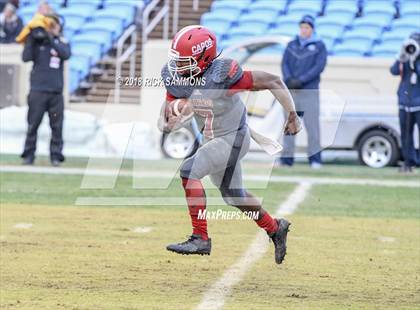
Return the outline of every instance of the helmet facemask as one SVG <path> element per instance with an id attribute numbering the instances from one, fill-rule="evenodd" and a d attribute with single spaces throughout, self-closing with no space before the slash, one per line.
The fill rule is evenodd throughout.
<path id="1" fill-rule="evenodd" d="M 194 57 L 190 56 L 179 56 L 179 54 L 176 50 L 172 49 L 169 52 L 169 60 L 167 65 L 169 72 L 173 79 L 188 78 L 192 78 L 200 74 L 201 70 L 198 65 L 198 61 Z"/>

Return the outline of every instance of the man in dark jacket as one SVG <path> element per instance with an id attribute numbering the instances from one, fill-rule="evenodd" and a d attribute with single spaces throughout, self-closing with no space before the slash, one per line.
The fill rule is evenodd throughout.
<path id="1" fill-rule="evenodd" d="M 50 147 L 50 159 L 53 166 L 57 166 L 65 159 L 62 153 L 63 145 L 62 133 L 64 112 L 63 87 L 63 71 L 64 61 L 70 58 L 71 52 L 69 44 L 64 39 L 60 37 L 61 29 L 58 18 L 56 18 L 56 22 L 52 24 L 50 28 L 46 30 L 40 27 L 33 29 L 26 40 L 22 58 L 24 62 L 33 61 L 33 66 L 30 81 L 31 85 L 28 97 L 28 104 L 29 106 L 27 119 L 28 123 L 28 127 L 24 150 L 21 156 L 23 159 L 23 164 L 30 165 L 34 163 L 37 137 L 37 131 L 45 113 L 48 112 L 50 126 L 52 133 Z"/>
<path id="2" fill-rule="evenodd" d="M 415 33 L 410 36 L 411 40 L 403 46 L 399 59 L 395 62 L 391 68 L 391 73 L 397 76 L 401 76 L 401 80 L 398 91 L 399 105 L 399 115 L 402 146 L 402 152 L 404 159 L 404 164 L 400 171 L 407 172 L 411 172 L 414 166 L 420 166 L 420 154 L 415 150 L 414 139 L 414 128 L 416 123 L 420 134 L 420 33 Z M 410 44 L 414 50 L 408 50 Z"/>
<path id="3" fill-rule="evenodd" d="M 326 66 L 327 58 L 327 51 L 325 45 L 317 36 L 315 32 L 315 19 L 309 15 L 305 15 L 300 22 L 300 34 L 292 41 L 288 44 L 282 60 L 282 68 L 283 78 L 286 82 L 287 86 L 291 89 L 298 113 L 303 118 L 308 137 L 308 157 L 312 168 L 320 168 L 322 163 L 321 154 L 319 117 L 320 110 L 319 103 L 319 92 L 320 76 Z M 283 141 L 284 145 L 284 149 L 281 160 L 281 165 L 292 166 L 294 162 L 294 156 L 295 140 L 293 136 L 285 136 Z"/>

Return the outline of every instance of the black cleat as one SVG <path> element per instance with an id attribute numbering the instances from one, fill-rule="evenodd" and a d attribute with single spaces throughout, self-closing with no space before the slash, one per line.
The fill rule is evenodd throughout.
<path id="1" fill-rule="evenodd" d="M 275 248 L 275 260 L 277 264 L 281 264 L 283 261 L 286 254 L 286 250 L 287 234 L 289 231 L 289 226 L 291 225 L 287 220 L 283 219 L 274 219 L 276 220 L 278 224 L 278 228 L 277 232 L 270 236 L 274 244 Z"/>
<path id="2" fill-rule="evenodd" d="M 211 249 L 211 239 L 205 240 L 202 239 L 201 236 L 197 235 L 191 235 L 191 237 L 186 241 L 181 243 L 175 244 L 171 244 L 167 246 L 167 250 L 170 251 L 178 253 L 178 254 L 189 255 L 197 254 L 202 255 L 210 255 Z"/>

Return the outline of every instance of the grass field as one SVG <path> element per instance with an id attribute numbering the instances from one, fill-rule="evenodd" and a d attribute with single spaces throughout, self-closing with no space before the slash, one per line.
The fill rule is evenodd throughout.
<path id="1" fill-rule="evenodd" d="M 0 276 L 0 309 L 193 309 L 198 305 L 207 291 L 246 250 L 259 230 L 252 221 L 208 221 L 213 243 L 212 255 L 208 257 L 178 256 L 165 250 L 167 243 L 182 240 L 190 231 L 189 217 L 184 206 L 136 206 L 126 207 L 74 206 L 78 197 L 174 197 L 183 195 L 179 180 L 174 180 L 167 189 L 155 190 L 132 189 L 132 177 L 119 177 L 115 189 L 80 189 L 83 175 L 64 175 L 0 172 L 1 227 Z M 254 264 L 241 280 L 226 296 L 224 309 L 420 309 L 420 188 L 325 184 L 313 184 L 306 198 L 293 215 L 287 217 L 293 222 L 286 261 L 280 266 L 274 264 L 272 244 L 266 254 Z M 419 181 L 419 175 L 401 176 L 393 169 L 374 170 L 358 166 L 332 165 L 315 172 L 300 164 L 296 169 L 276 170 L 273 175 L 331 178 Z M 260 196 L 264 196 L 264 206 L 272 212 L 293 192 L 296 183 L 269 183 L 268 189 L 254 190 Z M 171 170 L 176 163 L 171 161 L 139 163 L 144 171 Z M 258 174 L 265 166 L 261 163 L 247 163 L 245 169 L 249 174 Z M 71 159 L 65 167 L 86 167 L 86 159 Z M 17 164 L 19 160 L 12 156 L 0 156 L 2 166 Z M 143 181 L 159 183 L 161 179 L 157 177 Z M 130 171 L 131 163 L 126 162 L 122 168 Z M 217 196 L 217 191 L 209 190 L 209 197 Z M 33 225 L 20 229 L 24 223 Z M 41 159 L 40 164 L 47 164 L 46 160 Z M 211 211 L 219 206 L 210 206 Z"/>

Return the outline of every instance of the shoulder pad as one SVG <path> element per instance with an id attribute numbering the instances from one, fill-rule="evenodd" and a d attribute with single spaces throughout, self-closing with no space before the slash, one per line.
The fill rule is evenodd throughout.
<path id="1" fill-rule="evenodd" d="M 241 78 L 243 73 L 241 68 L 239 64 L 235 60 L 231 59 L 216 59 L 209 68 L 212 81 L 216 83 L 223 83 L 227 87 L 229 87 L 237 82 Z"/>

